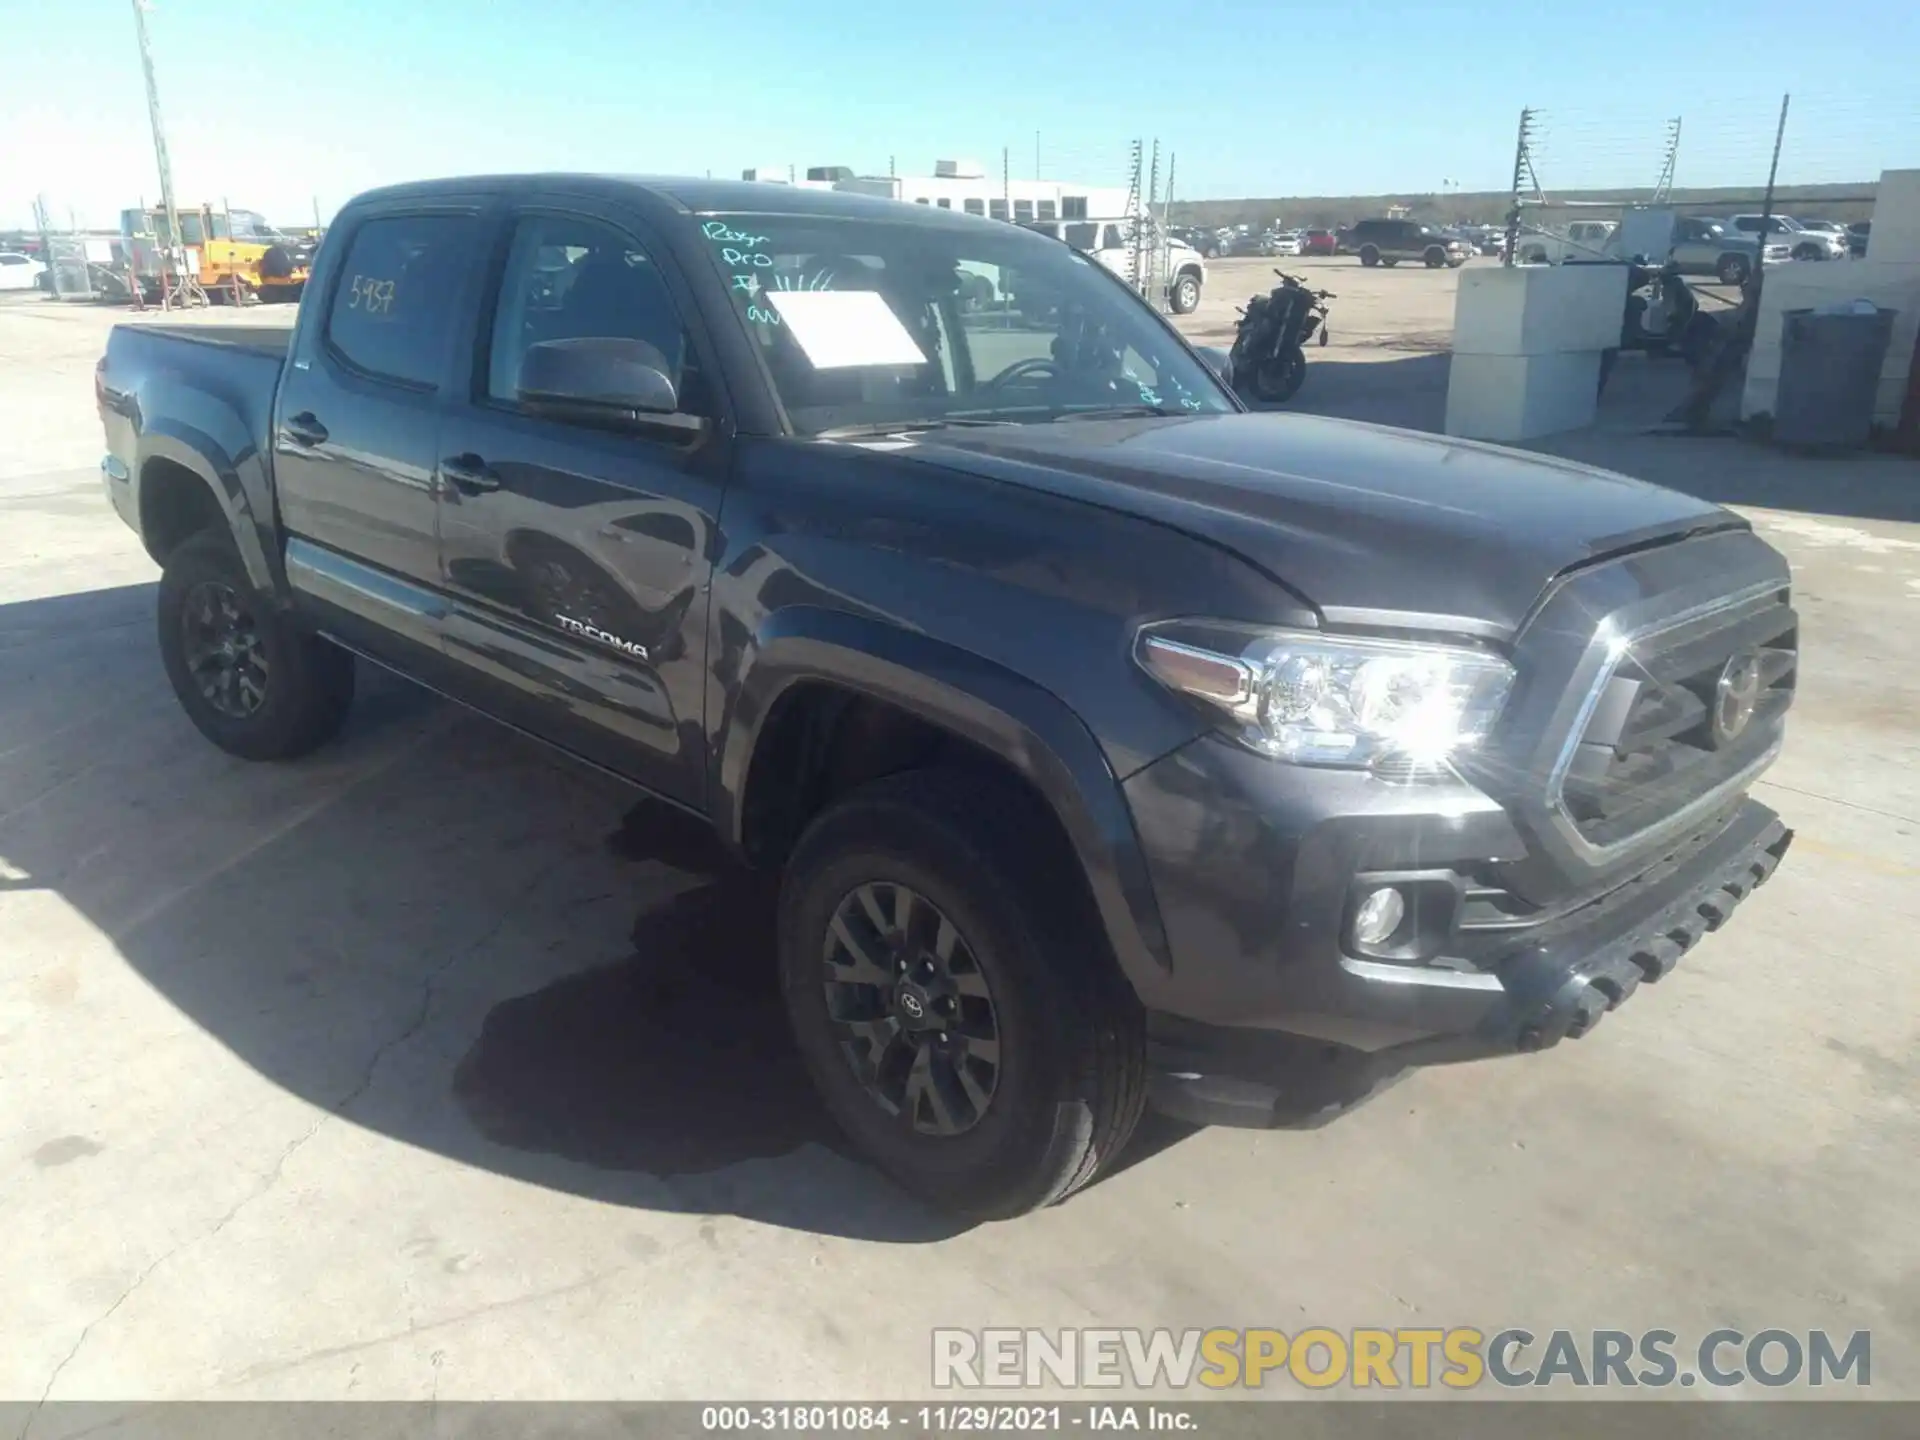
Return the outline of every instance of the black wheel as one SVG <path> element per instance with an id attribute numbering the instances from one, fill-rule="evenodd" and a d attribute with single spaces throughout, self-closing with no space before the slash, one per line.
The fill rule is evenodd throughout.
<path id="1" fill-rule="evenodd" d="M 1826 258 L 1827 252 L 1824 247 L 1810 243 L 1804 243 L 1795 247 L 1792 253 L 1792 258 L 1797 261 L 1818 261 Z"/>
<path id="2" fill-rule="evenodd" d="M 322 639 L 302 631 L 254 590 L 228 537 L 208 530 L 182 543 L 167 559 L 158 594 L 158 638 L 166 673 L 187 716 L 210 741 L 229 753 L 248 760 L 290 759 L 313 750 L 336 733 L 346 717 L 354 692 L 353 657 Z"/>
<path id="3" fill-rule="evenodd" d="M 931 1203 L 981 1219 L 1009 1217 L 1056 1202 L 1088 1183 L 1126 1145 L 1144 1102 L 1144 1043 L 1141 1007 L 1114 967 L 1080 878 L 1033 840 L 1045 827 L 1025 797 L 992 779 L 921 770 L 875 782 L 828 808 L 804 833 L 782 877 L 779 945 L 783 992 L 799 1048 L 831 1115 L 863 1152 L 901 1185 Z"/>
<path id="4" fill-rule="evenodd" d="M 1257 398 L 1266 403 L 1284 403 L 1300 389 L 1305 377 L 1306 361 L 1303 350 L 1296 345 L 1287 345 L 1258 366 L 1254 371 L 1253 388 Z"/>
<path id="5" fill-rule="evenodd" d="M 1170 297 L 1170 307 L 1175 314 L 1189 314 L 1198 308 L 1201 296 L 1201 284 L 1198 277 L 1189 272 L 1181 274 L 1176 278 Z"/>
<path id="6" fill-rule="evenodd" d="M 1729 254 L 1721 257 L 1715 273 L 1723 284 L 1731 286 L 1740 286 L 1745 284 L 1750 272 L 1750 265 L 1743 256 Z"/>
<path id="7" fill-rule="evenodd" d="M 1371 244 L 1362 246 L 1358 254 L 1363 267 L 1374 267 L 1380 263 L 1381 258 L 1377 247 Z"/>
<path id="8" fill-rule="evenodd" d="M 294 263 L 292 255 L 286 247 L 276 244 L 268 247 L 262 254 L 258 264 L 258 270 L 262 277 L 269 280 L 287 280 L 294 272 Z"/>
<path id="9" fill-rule="evenodd" d="M 1447 262 L 1447 254 L 1443 248 L 1436 246 L 1427 248 L 1422 257 L 1427 268 L 1442 268 Z"/>

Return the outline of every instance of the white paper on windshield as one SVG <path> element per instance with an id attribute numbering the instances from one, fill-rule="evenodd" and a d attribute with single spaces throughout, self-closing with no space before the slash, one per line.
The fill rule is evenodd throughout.
<path id="1" fill-rule="evenodd" d="M 880 294 L 872 291 L 769 291 L 762 292 L 815 369 L 828 369 L 886 365 L 922 365 L 929 362 L 922 351 Z"/>

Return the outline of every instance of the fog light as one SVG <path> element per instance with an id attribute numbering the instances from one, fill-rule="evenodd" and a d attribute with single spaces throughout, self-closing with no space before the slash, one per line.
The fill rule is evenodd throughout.
<path id="1" fill-rule="evenodd" d="M 1372 947 L 1385 944 L 1399 928 L 1406 912 L 1405 902 L 1399 890 L 1393 887 L 1384 887 L 1375 891 L 1362 902 L 1355 913 L 1353 928 L 1354 938 L 1359 944 Z"/>

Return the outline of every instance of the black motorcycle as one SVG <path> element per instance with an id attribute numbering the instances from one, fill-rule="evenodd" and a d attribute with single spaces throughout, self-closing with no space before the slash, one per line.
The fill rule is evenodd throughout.
<path id="1" fill-rule="evenodd" d="M 1328 299 L 1337 298 L 1329 291 L 1309 289 L 1301 278 L 1275 269 L 1282 283 L 1266 295 L 1253 297 L 1243 309 L 1231 353 L 1234 384 L 1242 393 L 1265 403 L 1282 403 L 1294 396 L 1304 381 L 1306 367 L 1305 346 L 1312 340 L 1324 346 L 1329 338 L 1325 323 Z"/>
<path id="2" fill-rule="evenodd" d="M 1715 318 L 1702 312 L 1699 299 L 1675 263 L 1657 266 L 1637 254 L 1628 263 L 1628 286 L 1620 345 L 1603 352 L 1599 383 L 1603 394 L 1618 354 L 1624 350 L 1640 351 L 1654 357 L 1677 355 L 1691 368 L 1697 368 L 1712 347 L 1719 327 Z"/>
<path id="3" fill-rule="evenodd" d="M 1711 329 L 1711 318 L 1702 316 L 1698 299 L 1675 263 L 1655 267 L 1638 257 L 1629 267 L 1629 290 L 1623 323 L 1622 348 L 1639 349 L 1656 355 L 1678 353 L 1692 362 L 1705 330 Z"/>

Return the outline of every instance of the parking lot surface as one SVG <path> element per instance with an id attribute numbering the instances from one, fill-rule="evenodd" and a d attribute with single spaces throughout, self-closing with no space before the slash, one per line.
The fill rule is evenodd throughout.
<path id="1" fill-rule="evenodd" d="M 1804 625 L 1802 690 L 1786 754 L 1757 791 L 1800 832 L 1788 861 L 1729 926 L 1583 1040 L 1531 1058 L 1422 1072 L 1322 1130 L 1259 1133 L 1148 1126 L 1125 1168 L 1062 1207 L 1015 1222 L 957 1230 L 843 1154 L 802 1082 L 777 1011 L 761 889 L 711 877 L 619 787 L 396 682 L 371 679 L 343 742 L 298 765 L 259 768 L 222 756 L 194 733 L 168 693 L 151 634 L 155 569 L 100 496 L 90 370 L 116 313 L 27 300 L 0 305 L 0 974 L 1 1396 L 25 1399 L 914 1396 L 928 1394 L 935 1326 L 1435 1326 L 1872 1331 L 1875 1396 L 1920 1396 L 1920 973 L 1911 954 L 1920 893 L 1920 465 L 1877 457 L 1813 463 L 1730 441 L 1658 439 L 1612 425 L 1546 447 L 1741 505 L 1793 562 Z M 1306 269 L 1340 297 L 1296 408 L 1435 427 L 1456 274 L 1328 261 L 1219 262 L 1189 333 L 1216 343 L 1273 263 Z"/>

